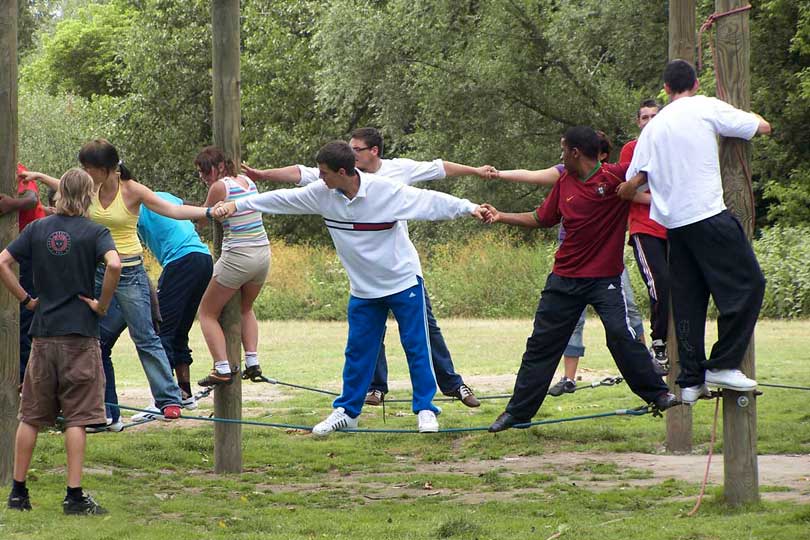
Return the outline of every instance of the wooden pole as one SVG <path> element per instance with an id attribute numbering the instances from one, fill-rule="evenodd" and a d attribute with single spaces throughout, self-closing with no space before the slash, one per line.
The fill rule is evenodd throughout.
<path id="1" fill-rule="evenodd" d="M 724 473 L 724 494 L 727 502 L 734 506 L 759 501 L 756 422 L 756 404 L 753 392 L 737 392 L 723 389 Z M 719 18 L 715 26 L 716 44 L 715 68 L 718 78 L 718 97 L 743 110 L 750 110 L 750 32 L 748 11 Z M 754 231 L 754 202 L 750 175 L 751 165 L 751 144 L 745 140 L 722 138 L 720 142 L 720 160 L 725 202 L 730 211 L 739 219 L 750 242 Z M 748 376 L 755 379 L 755 357 L 752 337 L 740 368 Z M 749 1 L 733 0 L 716 0 L 715 11 L 721 13 L 747 5 Z"/>
<path id="2" fill-rule="evenodd" d="M 0 0 L 0 193 L 16 197 L 16 171 L 18 138 L 17 105 L 17 0 Z M 19 381 L 19 303 L 4 287 L 0 287 L 0 362 L 0 485 L 10 484 L 13 471 L 14 447 L 19 401 L 18 385 Z M 0 216 L 0 250 L 5 248 L 17 235 L 18 229 L 17 212 Z"/>
<path id="3" fill-rule="evenodd" d="M 231 157 L 237 166 L 240 162 L 240 9 L 239 0 L 212 0 L 213 56 L 213 126 L 214 144 Z M 236 372 L 233 384 L 217 387 L 214 397 L 215 416 L 223 418 L 241 419 L 242 403 L 241 379 L 238 372 L 241 361 L 241 340 L 240 297 L 238 292 L 224 309 L 220 319 L 226 337 L 228 358 L 232 372 Z M 240 424 L 216 422 L 215 427 L 215 473 L 240 473 L 242 469 L 242 430 Z M 220 225 L 215 224 L 215 256 L 221 256 L 222 229 Z"/>
<path id="4" fill-rule="evenodd" d="M 669 49 L 668 54 L 669 60 L 682 59 L 694 64 L 696 53 L 696 0 L 670 0 L 669 7 Z M 667 432 L 665 445 L 667 450 L 674 453 L 689 453 L 692 449 L 692 411 L 690 407 L 681 406 L 669 409 L 666 413 L 666 428 Z M 680 399 L 681 389 L 675 382 L 680 371 L 678 359 L 677 340 L 674 325 L 674 320 L 670 301 L 669 327 L 668 332 L 668 354 L 670 361 L 670 370 L 666 381 Z"/>

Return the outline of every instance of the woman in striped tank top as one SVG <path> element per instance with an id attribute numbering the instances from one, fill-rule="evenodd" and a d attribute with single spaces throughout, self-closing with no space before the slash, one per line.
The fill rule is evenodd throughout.
<path id="1" fill-rule="evenodd" d="M 246 211 L 234 214 L 222 223 L 223 231 L 222 254 L 215 264 L 212 278 L 202 299 L 198 314 L 203 334 L 214 361 L 214 367 L 210 374 L 199 381 L 199 385 L 207 387 L 231 383 L 233 375 L 227 358 L 225 336 L 218 319 L 224 307 L 238 290 L 241 294 L 241 336 L 245 357 L 244 379 L 252 379 L 262 376 L 257 354 L 258 342 L 258 325 L 253 309 L 253 304 L 265 282 L 270 266 L 270 248 L 260 212 Z M 258 193 L 255 184 L 248 177 L 236 174 L 236 169 L 232 160 L 216 147 L 207 147 L 200 152 L 194 161 L 200 176 L 209 187 L 208 195 L 204 206 L 212 206 L 222 201 L 236 200 Z"/>

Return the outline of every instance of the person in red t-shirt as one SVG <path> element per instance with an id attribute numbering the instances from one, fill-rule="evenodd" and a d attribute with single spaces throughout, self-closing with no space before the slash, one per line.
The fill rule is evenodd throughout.
<path id="1" fill-rule="evenodd" d="M 669 371 L 669 362 L 666 349 L 669 309 L 669 275 L 667 259 L 667 229 L 650 218 L 650 194 L 648 190 L 638 194 L 631 204 L 628 222 L 629 234 L 629 243 L 633 248 L 639 271 L 647 288 L 650 301 L 650 317 L 652 346 L 657 373 L 664 375 Z M 641 103 L 637 113 L 637 124 L 640 131 L 656 116 L 661 108 L 655 100 L 646 100 Z M 637 142 L 636 138 L 622 147 L 619 162 L 629 166 Z"/>
<path id="2" fill-rule="evenodd" d="M 533 333 L 528 340 L 512 396 L 505 410 L 488 429 L 492 433 L 530 422 L 543 402 L 564 349 L 582 311 L 588 305 L 592 305 L 599 315 L 605 328 L 607 345 L 620 371 L 633 391 L 646 402 L 664 410 L 678 403 L 653 368 L 647 348 L 638 341 L 627 320 L 627 311 L 622 283 L 624 237 L 630 203 L 617 198 L 616 189 L 624 178 L 628 165 L 602 164 L 598 159 L 600 145 L 597 133 L 589 127 L 579 126 L 567 129 L 563 138 L 563 160 L 565 171 L 541 206 L 534 211 L 517 214 L 502 213 L 490 205 L 484 205 L 490 214 L 488 221 L 528 227 L 551 227 L 565 220 L 566 238 L 555 253 L 555 262 L 542 293 L 535 316 Z"/>
<path id="3" fill-rule="evenodd" d="M 31 222 L 47 215 L 39 199 L 39 192 L 37 183 L 19 175 L 28 170 L 21 164 L 17 164 L 17 170 L 18 188 L 16 197 L 0 194 L 0 215 L 13 212 L 18 212 L 19 231 L 21 231 Z M 29 310 L 20 309 L 20 384 L 22 382 L 31 348 L 31 339 L 28 334 L 33 315 Z M 30 263 L 20 263 L 19 272 L 20 284 L 35 297 L 37 296 L 32 279 L 33 274 Z"/>

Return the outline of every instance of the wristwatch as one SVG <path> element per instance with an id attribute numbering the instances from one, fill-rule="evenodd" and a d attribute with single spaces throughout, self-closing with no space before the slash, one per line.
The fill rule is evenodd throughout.
<path id="1" fill-rule="evenodd" d="M 26 294 L 25 298 L 21 301 L 20 300 L 20 305 L 23 307 L 27 306 L 30 302 L 32 299 L 33 298 L 29 295 L 31 294 Z"/>

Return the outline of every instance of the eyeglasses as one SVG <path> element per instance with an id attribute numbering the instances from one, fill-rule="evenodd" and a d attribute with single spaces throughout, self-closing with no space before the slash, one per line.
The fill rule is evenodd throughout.
<path id="1" fill-rule="evenodd" d="M 372 147 L 352 147 L 353 152 L 358 153 L 365 150 L 368 150 Z"/>

